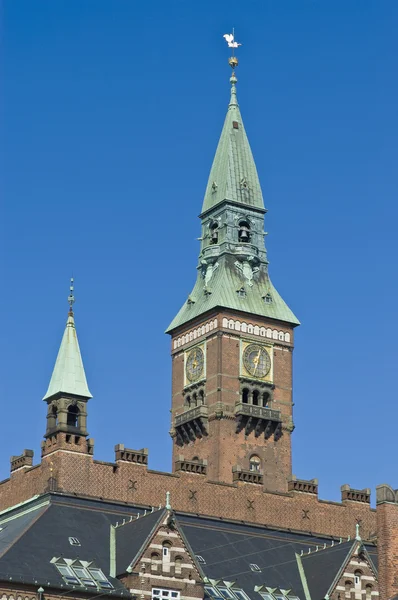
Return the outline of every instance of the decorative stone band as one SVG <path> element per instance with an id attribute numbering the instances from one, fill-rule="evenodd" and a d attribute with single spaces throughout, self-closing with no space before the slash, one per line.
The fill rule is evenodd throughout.
<path id="1" fill-rule="evenodd" d="M 238 465 L 232 467 L 233 478 L 233 482 L 240 481 L 248 483 L 257 484 L 263 484 L 263 473 L 256 471 L 251 471 L 243 469 Z"/>
<path id="2" fill-rule="evenodd" d="M 146 465 L 148 464 L 148 449 L 146 448 L 139 450 L 126 449 L 124 444 L 117 444 L 115 447 L 115 461 L 122 461 L 139 464 Z"/>
<path id="3" fill-rule="evenodd" d="M 348 484 L 344 484 L 341 488 L 341 495 L 342 501 L 346 500 L 364 503 L 370 504 L 370 498 L 371 490 L 368 488 L 361 490 L 352 489 Z"/>
<path id="4" fill-rule="evenodd" d="M 228 329 L 257 336 L 287 343 L 291 343 L 291 334 L 280 330 L 258 326 L 250 323 L 242 322 L 238 320 L 223 318 L 222 322 L 222 326 L 224 329 Z M 205 335 L 218 327 L 218 319 L 214 319 L 173 340 L 173 348 L 174 350 Z"/>
<path id="5" fill-rule="evenodd" d="M 318 479 L 306 480 L 301 480 L 297 479 L 297 477 L 293 475 L 292 480 L 288 482 L 288 491 L 293 491 L 312 494 L 318 495 Z"/>
<path id="6" fill-rule="evenodd" d="M 285 332 L 274 329 L 262 327 L 248 323 L 237 320 L 231 319 L 223 318 L 222 327 L 241 332 L 270 339 L 276 340 L 289 343 L 291 342 L 291 336 L 289 332 Z"/>
<path id="7" fill-rule="evenodd" d="M 214 319 L 209 321 L 201 326 L 192 330 L 188 333 L 178 338 L 173 341 L 173 348 L 176 349 L 182 346 L 203 336 L 218 327 L 218 319 Z"/>

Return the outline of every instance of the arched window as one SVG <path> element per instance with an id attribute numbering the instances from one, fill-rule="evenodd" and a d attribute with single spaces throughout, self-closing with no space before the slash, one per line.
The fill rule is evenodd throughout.
<path id="1" fill-rule="evenodd" d="M 218 244 L 218 227 L 219 227 L 218 223 L 213 223 L 210 228 L 210 243 L 211 245 L 216 244 Z"/>
<path id="2" fill-rule="evenodd" d="M 169 572 L 170 570 L 170 566 L 171 544 L 169 541 L 165 541 L 162 545 L 162 568 L 164 572 Z"/>
<path id="3" fill-rule="evenodd" d="M 260 395 L 258 390 L 254 390 L 253 393 L 253 405 L 259 406 L 259 395 Z"/>
<path id="4" fill-rule="evenodd" d="M 199 405 L 203 405 L 205 404 L 204 395 L 204 391 L 202 390 L 200 390 L 198 394 Z"/>
<path id="5" fill-rule="evenodd" d="M 162 554 L 163 558 L 168 557 L 169 557 L 170 553 L 170 550 L 172 545 L 169 541 L 165 541 L 162 545 Z"/>
<path id="6" fill-rule="evenodd" d="M 178 556 L 175 559 L 175 573 L 176 575 L 180 575 L 182 571 L 182 557 Z"/>
<path id="7" fill-rule="evenodd" d="M 361 581 L 362 573 L 360 570 L 356 570 L 354 573 L 355 588 L 356 586 L 357 588 L 361 586 Z"/>
<path id="8" fill-rule="evenodd" d="M 192 459 L 193 462 L 199 462 L 199 458 L 198 456 L 194 456 Z"/>
<path id="9" fill-rule="evenodd" d="M 250 459 L 250 471 L 253 472 L 259 472 L 261 468 L 261 462 L 260 458 L 256 455 L 252 455 Z"/>
<path id="10" fill-rule="evenodd" d="M 365 589 L 366 591 L 366 600 L 371 600 L 372 586 L 371 584 L 367 584 Z"/>
<path id="11" fill-rule="evenodd" d="M 56 405 L 52 405 L 49 411 L 49 421 L 48 425 L 49 429 L 51 429 L 55 428 L 58 424 L 58 413 Z"/>
<path id="12" fill-rule="evenodd" d="M 160 557 L 158 553 L 154 552 L 151 555 L 151 570 L 152 572 L 156 572 L 158 570 L 158 566 L 160 561 Z"/>
<path id="13" fill-rule="evenodd" d="M 270 400 L 270 394 L 268 392 L 264 392 L 262 395 L 262 406 L 265 407 L 267 406 Z"/>
<path id="14" fill-rule="evenodd" d="M 195 393 L 193 393 L 192 400 L 192 407 L 196 407 L 197 405 L 197 394 Z"/>
<path id="15" fill-rule="evenodd" d="M 251 239 L 250 226 L 248 222 L 243 220 L 243 221 L 239 222 L 238 237 L 239 242 L 246 243 L 250 242 Z"/>
<path id="16" fill-rule="evenodd" d="M 242 391 L 242 403 L 243 403 L 247 404 L 249 400 L 249 390 L 246 388 L 245 387 Z"/>
<path id="17" fill-rule="evenodd" d="M 72 405 L 68 407 L 67 416 L 67 425 L 71 427 L 78 427 L 78 420 L 79 412 L 80 412 L 77 406 L 76 405 Z"/>
<path id="18" fill-rule="evenodd" d="M 191 397 L 189 395 L 185 398 L 185 402 L 184 403 L 186 408 L 189 409 L 191 406 Z"/>
<path id="19" fill-rule="evenodd" d="M 348 580 L 346 580 L 345 583 L 345 596 L 346 598 L 350 598 L 351 597 L 351 593 L 353 584 L 352 581 Z"/>

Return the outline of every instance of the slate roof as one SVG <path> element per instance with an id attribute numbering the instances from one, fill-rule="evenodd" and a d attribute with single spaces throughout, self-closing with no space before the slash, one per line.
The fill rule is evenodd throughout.
<path id="1" fill-rule="evenodd" d="M 140 518 L 128 522 L 116 528 L 115 532 L 116 552 L 116 574 L 119 575 L 125 573 L 128 566 L 136 560 L 146 544 L 147 540 L 151 537 L 166 513 L 165 509 L 159 509 Z"/>
<path id="2" fill-rule="evenodd" d="M 91 561 L 102 570 L 114 587 L 110 595 L 129 597 L 129 593 L 118 580 L 110 576 L 111 562 L 111 526 L 119 525 L 115 530 L 117 574 L 124 572 L 156 529 L 165 514 L 165 509 L 157 509 L 143 517 L 144 508 L 151 511 L 151 507 L 136 507 L 123 504 L 69 496 L 59 493 L 47 493 L 0 515 L 0 580 L 7 581 L 12 577 L 13 581 L 51 588 L 65 589 L 70 588 L 51 561 L 55 557 Z M 262 600 L 254 586 L 288 589 L 302 600 L 305 596 L 297 555 L 303 554 L 301 559 L 313 600 L 323 598 L 328 581 L 321 582 L 317 574 L 327 568 L 329 585 L 348 553 L 353 542 L 338 543 L 332 548 L 315 552 L 316 546 L 331 545 L 331 538 L 252 524 L 183 513 L 175 513 L 176 525 L 193 554 L 205 560 L 196 559 L 204 576 L 211 580 L 229 581 L 245 591 L 251 600 Z M 76 547 L 70 544 L 69 537 L 77 537 L 81 545 Z M 366 547 L 374 560 L 375 548 L 370 545 Z M 98 590 L 84 589 L 85 594 L 98 594 Z M 250 564 L 258 565 L 260 572 L 252 571 Z M 136 519 L 138 511 L 142 517 Z"/>
<path id="3" fill-rule="evenodd" d="M 320 599 L 325 597 L 335 579 L 339 573 L 343 564 L 344 564 L 358 542 L 347 541 L 329 548 L 300 557 L 299 561 L 301 562 L 310 594 L 313 599 Z"/>
<path id="4" fill-rule="evenodd" d="M 54 557 L 60 557 L 92 561 L 108 576 L 110 563 L 109 542 L 110 525 L 137 512 L 130 507 L 91 501 L 85 501 L 53 494 L 47 494 L 13 511 L 8 511 L 0 517 L 0 540 L 0 580 L 11 580 L 29 584 L 41 585 L 46 588 L 69 588 L 56 568 L 50 561 Z M 108 577 L 115 589 L 109 594 L 129 597 L 129 593 L 119 580 Z M 69 536 L 78 538 L 80 546 L 70 545 Z M 98 594 L 98 590 L 85 589 L 86 593 Z"/>

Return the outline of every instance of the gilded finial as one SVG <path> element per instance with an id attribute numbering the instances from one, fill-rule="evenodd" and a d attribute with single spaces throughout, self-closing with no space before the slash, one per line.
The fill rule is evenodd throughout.
<path id="1" fill-rule="evenodd" d="M 223 36 L 227 43 L 229 48 L 232 48 L 232 56 L 228 60 L 229 64 L 232 68 L 232 72 L 231 83 L 236 83 L 237 80 L 235 76 L 235 69 L 238 65 L 238 60 L 235 54 L 235 49 L 242 45 L 235 41 L 235 34 L 233 29 L 231 34 L 224 34 Z"/>
<path id="2" fill-rule="evenodd" d="M 73 296 L 74 288 L 74 280 L 75 279 L 71 278 L 70 283 L 70 292 L 68 297 L 69 309 L 69 313 L 72 314 L 73 314 L 73 305 L 75 301 L 74 294 Z"/>

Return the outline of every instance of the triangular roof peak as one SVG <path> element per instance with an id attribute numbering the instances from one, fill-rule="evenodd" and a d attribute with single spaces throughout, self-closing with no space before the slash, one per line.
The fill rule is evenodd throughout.
<path id="1" fill-rule="evenodd" d="M 73 291 L 73 279 L 71 282 L 71 293 L 68 299 L 70 306 L 67 322 L 51 378 L 48 389 L 43 399 L 46 400 L 58 394 L 64 393 L 64 394 L 80 396 L 88 399 L 92 397 L 88 387 L 84 368 L 77 336 L 72 306 L 74 302 Z"/>
<path id="2" fill-rule="evenodd" d="M 226 117 L 210 173 L 202 208 L 202 214 L 208 211 L 224 201 L 228 201 L 265 211 L 262 193 L 255 163 L 243 123 L 237 98 L 236 87 L 237 79 L 234 73 L 230 79 L 231 87 L 231 96 Z"/>

